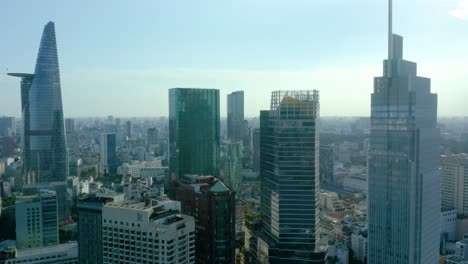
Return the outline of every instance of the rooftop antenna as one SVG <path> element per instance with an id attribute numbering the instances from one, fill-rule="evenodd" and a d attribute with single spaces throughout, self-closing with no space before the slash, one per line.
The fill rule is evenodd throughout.
<path id="1" fill-rule="evenodd" d="M 389 0 L 388 7 L 388 58 L 389 60 L 393 59 L 393 37 L 392 26 L 393 20 L 392 15 L 392 0 Z"/>
<path id="2" fill-rule="evenodd" d="M 392 62 L 394 55 L 394 48 L 392 27 L 393 19 L 392 0 L 389 0 L 388 3 L 388 51 L 387 70 L 387 76 L 390 77 L 392 76 L 392 68 L 393 62 Z"/>

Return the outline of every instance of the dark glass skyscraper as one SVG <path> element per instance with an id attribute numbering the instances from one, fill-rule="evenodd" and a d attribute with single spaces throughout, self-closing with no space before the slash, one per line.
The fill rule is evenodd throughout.
<path id="1" fill-rule="evenodd" d="M 228 139 L 235 142 L 244 140 L 245 129 L 244 122 L 244 91 L 237 91 L 232 93 L 227 96 L 227 127 Z"/>
<path id="2" fill-rule="evenodd" d="M 106 133 L 101 135 L 100 150 L 101 172 L 105 174 L 113 174 L 117 173 L 117 169 L 118 165 L 117 161 L 116 144 L 116 134 L 112 133 Z"/>
<path id="3" fill-rule="evenodd" d="M 268 246 L 269 263 L 290 263 L 294 264 L 305 263 L 324 263 L 326 251 L 318 246 L 319 214 L 318 210 L 319 170 L 319 96 L 317 91 L 277 91 L 272 93 L 271 110 L 260 112 L 260 165 L 261 187 L 261 208 L 264 239 Z"/>
<path id="4" fill-rule="evenodd" d="M 67 172 L 66 146 L 63 115 L 60 80 L 58 58 L 54 22 L 49 22 L 44 29 L 40 45 L 34 74 L 10 74 L 10 75 L 22 78 L 21 89 L 24 126 L 23 138 L 24 140 L 24 172 L 27 177 L 27 183 L 42 183 L 58 181 L 65 181 Z"/>
<path id="5" fill-rule="evenodd" d="M 374 91 L 371 98 L 371 125 L 369 159 L 368 198 L 368 262 L 383 264 L 416 264 L 439 263 L 440 214 L 440 171 L 439 130 L 437 126 L 437 95 L 430 92 L 430 79 L 417 76 L 417 64 L 403 59 L 403 40 L 401 36 L 392 34 L 391 24 L 391 2 L 390 0 L 389 29 L 389 52 L 388 59 L 384 61 L 384 75 L 374 79 Z"/>
<path id="6" fill-rule="evenodd" d="M 169 164 L 171 174 L 175 174 L 176 178 L 180 178 L 187 174 L 195 174 L 219 176 L 220 144 L 220 121 L 219 90 L 211 89 L 174 88 L 169 90 L 169 147 L 170 155 Z"/>

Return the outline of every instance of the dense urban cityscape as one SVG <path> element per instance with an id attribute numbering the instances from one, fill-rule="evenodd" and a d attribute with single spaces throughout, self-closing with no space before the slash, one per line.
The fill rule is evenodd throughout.
<path id="1" fill-rule="evenodd" d="M 269 98 L 270 108 L 261 110 L 252 118 L 245 114 L 247 91 L 240 89 L 221 98 L 219 88 L 167 88 L 168 115 L 159 117 L 68 117 L 62 104 L 62 96 L 57 39 L 61 37 L 52 21 L 43 28 L 34 73 L 8 72 L 9 78 L 16 78 L 21 101 L 21 117 L 0 115 L 0 263 L 77 263 L 90 264 L 113 263 L 185 263 L 216 264 L 246 263 L 401 264 L 468 264 L 468 117 L 438 117 L 438 95 L 431 90 L 431 79 L 418 75 L 416 63 L 403 59 L 403 37 L 393 33 L 393 5 L 388 0 L 388 57 L 384 58 L 382 75 L 374 78 L 370 103 L 370 116 L 354 117 L 320 117 L 320 90 L 273 90 L 263 96 Z M 226 118 L 221 116 L 222 99 L 226 102 Z"/>

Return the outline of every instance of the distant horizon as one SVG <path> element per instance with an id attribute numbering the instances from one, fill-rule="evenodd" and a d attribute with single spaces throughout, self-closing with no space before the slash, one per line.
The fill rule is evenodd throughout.
<path id="1" fill-rule="evenodd" d="M 245 116 L 256 116 L 260 110 L 268 109 L 271 92 L 275 90 L 318 90 L 320 94 L 321 113 L 326 116 L 370 116 L 370 96 L 373 90 L 373 78 L 382 75 L 382 62 L 387 56 L 387 1 L 327 1 L 323 0 L 311 1 L 298 0 L 282 2 L 240 0 L 230 3 L 221 3 L 211 0 L 202 3 L 141 1 L 137 6 L 119 2 L 83 0 L 78 3 L 63 3 L 57 0 L 45 0 L 38 2 L 7 1 L 2 7 L 3 13 L 0 17 L 0 30 L 3 40 L 0 52 L 0 86 L 4 100 L 0 106 L 0 115 L 21 116 L 19 79 L 6 76 L 7 72 L 33 72 L 42 30 L 47 21 L 55 21 L 59 57 L 64 114 L 72 116 L 105 116 L 107 112 L 122 116 L 162 116 L 168 113 L 168 89 L 174 87 L 213 87 L 220 90 L 221 116 L 226 116 L 226 97 L 228 93 L 240 90 L 245 91 Z M 465 30 L 468 25 L 468 0 L 420 0 L 410 1 L 394 0 L 394 32 L 404 37 L 404 58 L 418 64 L 418 75 L 431 78 L 433 92 L 439 95 L 439 116 L 467 116 L 468 80 L 468 35 Z M 17 16 L 21 12 L 26 12 L 27 16 Z"/>

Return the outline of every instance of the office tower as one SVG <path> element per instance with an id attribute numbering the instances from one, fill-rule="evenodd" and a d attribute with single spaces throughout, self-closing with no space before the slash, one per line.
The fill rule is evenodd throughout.
<path id="1" fill-rule="evenodd" d="M 71 198 L 67 194 L 67 181 L 61 181 L 59 182 L 53 182 L 38 184 L 23 185 L 22 190 L 23 195 L 27 196 L 31 195 L 32 196 L 40 194 L 43 190 L 47 190 L 55 192 L 57 198 L 57 202 L 58 218 L 59 223 L 64 223 L 68 219 L 71 214 Z"/>
<path id="2" fill-rule="evenodd" d="M 174 88 L 169 90 L 169 161 L 171 177 L 175 175 L 178 179 L 187 174 L 198 174 L 219 176 L 220 150 L 220 119 L 219 96 L 219 90 L 210 89 Z"/>
<path id="3" fill-rule="evenodd" d="M 57 197 L 55 191 L 46 190 L 42 190 L 36 195 L 30 195 L 19 197 L 16 202 L 16 241 L 18 249 L 39 247 L 58 244 L 59 240 L 58 233 Z"/>
<path id="4" fill-rule="evenodd" d="M 242 177 L 241 172 L 242 168 L 243 146 L 241 142 L 237 142 L 235 143 L 231 142 L 227 142 L 226 147 L 227 145 L 227 156 L 224 162 L 224 180 L 227 185 L 237 193 L 240 191 L 242 181 Z"/>
<path id="5" fill-rule="evenodd" d="M 98 264 L 103 263 L 102 238 L 102 207 L 106 204 L 112 202 L 122 202 L 124 199 L 124 193 L 103 192 L 99 192 L 79 198 L 77 205 L 77 209 L 79 217 L 78 226 L 78 241 L 80 241 L 79 254 L 79 264 Z"/>
<path id="6" fill-rule="evenodd" d="M 260 130 L 259 128 L 255 128 L 253 132 L 252 143 L 252 147 L 253 153 L 252 157 L 253 161 L 252 162 L 252 166 L 254 171 L 259 172 L 260 168 Z"/>
<path id="7" fill-rule="evenodd" d="M 278 91 L 272 92 L 271 109 L 260 112 L 260 161 L 262 225 L 264 235 L 263 240 L 268 246 L 268 257 L 269 263 L 324 263 L 327 251 L 318 246 L 319 232 L 319 211 L 318 207 L 319 191 L 319 93 L 315 91 Z"/>
<path id="8" fill-rule="evenodd" d="M 116 174 L 118 165 L 117 161 L 116 146 L 116 134 L 106 133 L 101 135 L 100 150 L 101 172 L 104 174 Z"/>
<path id="9" fill-rule="evenodd" d="M 227 127 L 228 139 L 235 142 L 244 140 L 245 131 L 244 126 L 244 91 L 237 91 L 232 93 L 227 96 Z"/>
<path id="10" fill-rule="evenodd" d="M 384 264 L 403 263 L 419 264 L 438 263 L 439 257 L 440 217 L 440 173 L 439 130 L 437 126 L 437 95 L 430 92 L 430 79 L 417 76 L 417 64 L 403 59 L 403 40 L 401 36 L 392 34 L 392 2 L 389 0 L 389 42 L 388 59 L 384 61 L 384 75 L 374 79 L 374 91 L 371 97 L 371 124 L 369 161 L 368 214 L 369 234 L 368 262 Z"/>
<path id="11" fill-rule="evenodd" d="M 14 153 L 15 145 L 13 138 L 9 136 L 3 136 L 5 137 L 0 137 L 1 142 L 1 146 L 0 150 L 1 154 L 0 157 L 6 158 L 8 157 L 12 157 Z"/>
<path id="12" fill-rule="evenodd" d="M 334 174 L 334 158 L 333 147 L 331 146 L 320 146 L 320 182 L 322 183 L 329 184 L 333 184 L 334 182 L 333 176 Z"/>
<path id="13" fill-rule="evenodd" d="M 157 128 L 149 128 L 147 131 L 147 145 L 149 146 L 154 145 L 154 146 L 159 144 L 159 139 L 158 132 Z"/>
<path id="14" fill-rule="evenodd" d="M 15 119 L 14 117 L 10 117 L 2 116 L 4 117 L 0 117 L 0 137 L 5 136 L 13 136 L 16 132 L 16 128 Z"/>
<path id="15" fill-rule="evenodd" d="M 60 80 L 58 58 L 54 22 L 49 22 L 44 29 L 39 50 L 34 74 L 20 74 L 10 73 L 9 75 L 22 78 L 21 87 L 21 92 L 24 127 L 23 137 L 24 143 L 24 174 L 27 175 L 27 183 L 41 183 L 57 181 L 65 181 L 67 176 L 67 167 L 66 148 Z"/>
<path id="16" fill-rule="evenodd" d="M 219 180 L 212 176 L 185 175 L 183 179 L 176 181 L 174 185 L 175 199 L 181 202 L 183 212 L 194 217 L 197 236 L 195 245 L 196 263 L 211 264 L 226 264 L 234 263 L 235 259 L 235 193 L 227 187 Z"/>
<path id="17" fill-rule="evenodd" d="M 124 263 L 128 264 L 137 263 L 160 264 L 180 263 L 195 264 L 195 225 L 193 217 L 181 213 L 181 207 L 179 202 L 165 199 L 156 199 L 145 202 L 138 202 L 127 200 L 123 202 L 111 203 L 106 204 L 102 209 L 103 229 L 102 237 L 103 241 L 103 263 Z"/>
<path id="18" fill-rule="evenodd" d="M 442 156 L 441 163 L 442 163 L 441 172 L 441 200 L 442 210 L 451 210 L 456 209 L 459 215 L 460 214 L 468 217 L 468 154 L 463 153 L 461 154 Z"/>
<path id="19" fill-rule="evenodd" d="M 132 125 L 131 121 L 127 120 L 129 121 L 126 121 L 125 126 L 125 134 L 128 139 L 132 137 Z"/>
<path id="20" fill-rule="evenodd" d="M 66 133 L 72 133 L 76 130 L 75 129 L 74 119 L 68 118 L 66 119 L 65 120 L 65 129 Z"/>

